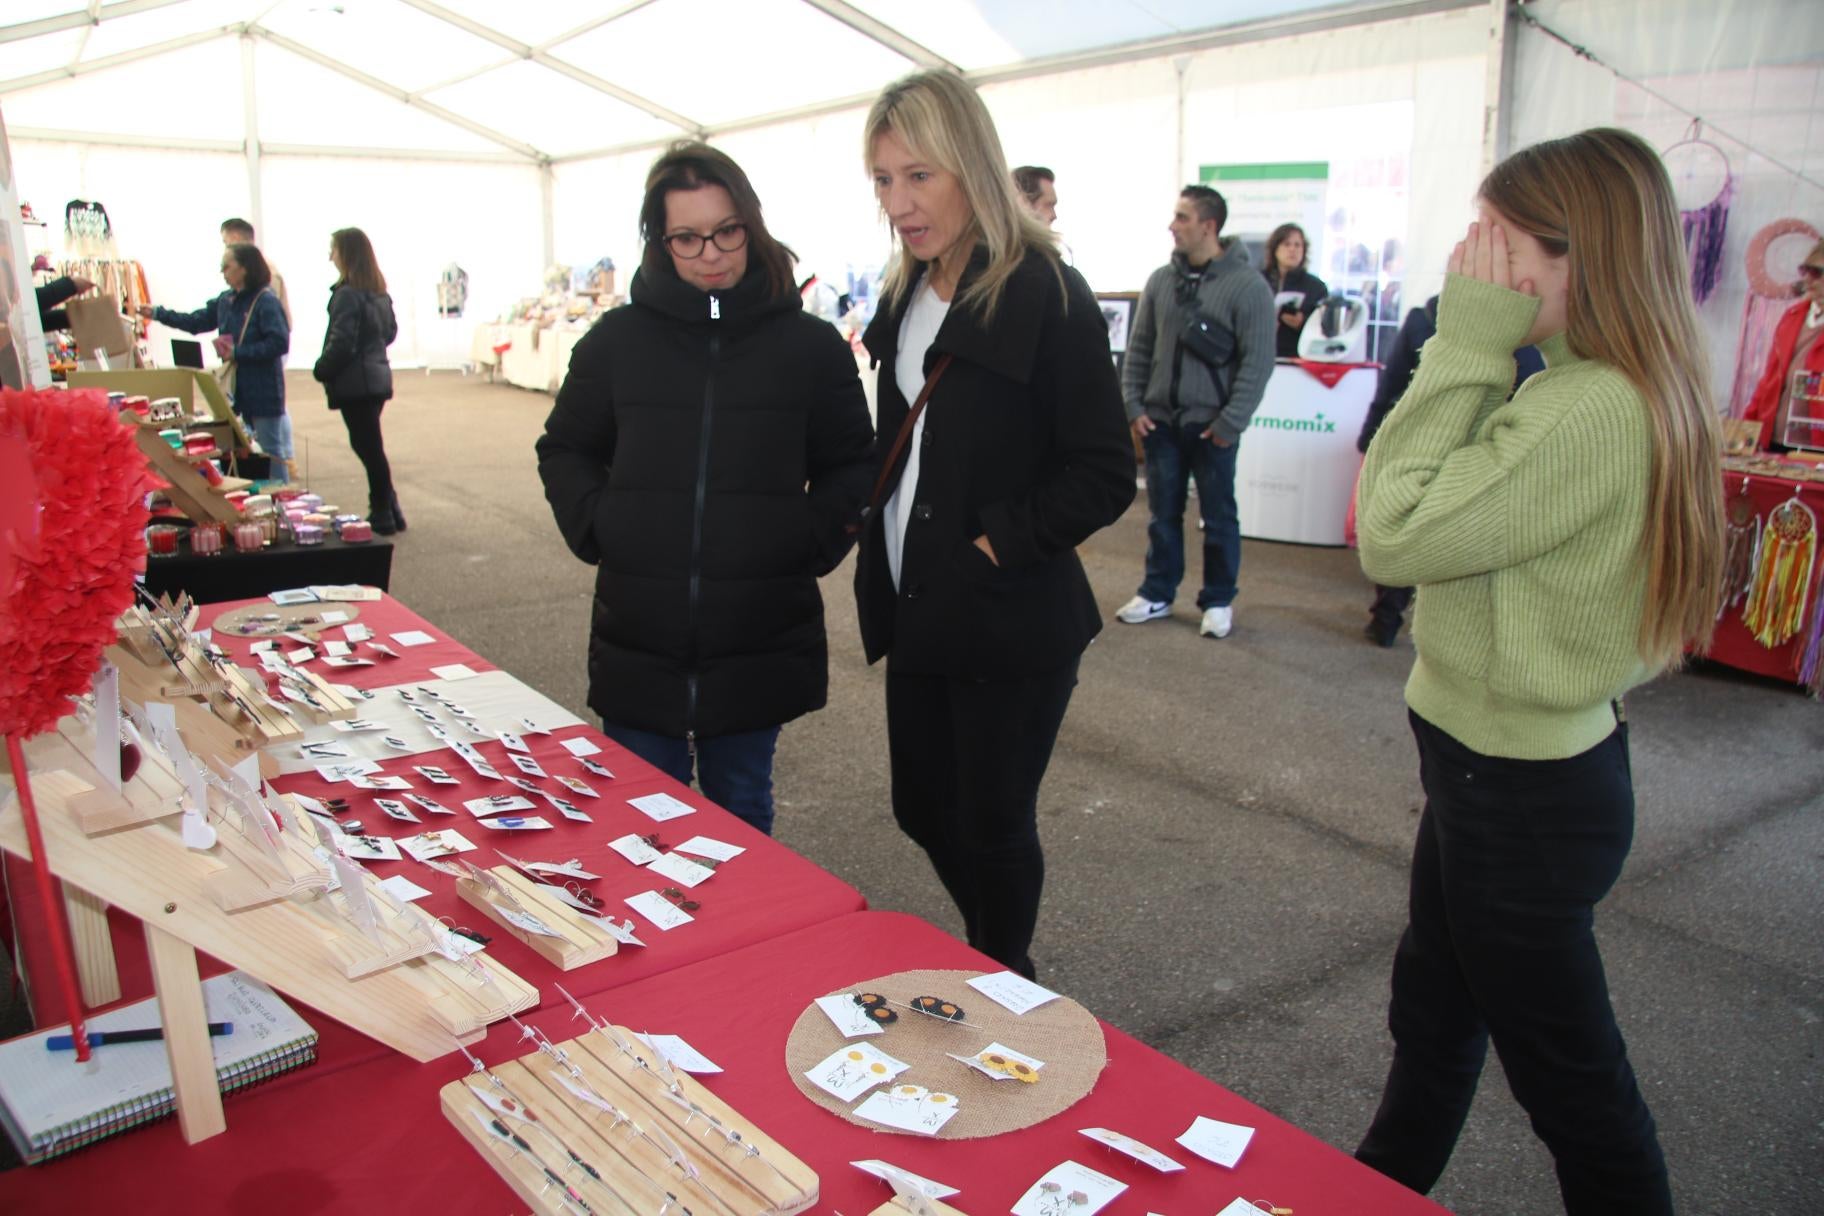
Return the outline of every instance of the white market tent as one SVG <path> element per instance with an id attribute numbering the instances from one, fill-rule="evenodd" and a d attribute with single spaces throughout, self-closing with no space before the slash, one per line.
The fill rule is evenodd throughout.
<path id="1" fill-rule="evenodd" d="M 736 156 L 756 182 L 772 228 L 827 280 L 882 264 L 888 246 L 860 162 L 864 109 L 883 83 L 920 66 L 955 69 L 976 82 L 994 114 L 1010 161 L 1042 163 L 1057 171 L 1061 229 L 1078 267 L 1099 290 L 1135 289 L 1168 252 L 1164 227 L 1175 191 L 1207 165 L 1313 161 L 1329 166 L 1331 232 L 1313 233 L 1317 270 L 1334 264 L 1353 290 L 1380 274 L 1381 237 L 1402 240 L 1408 306 L 1435 290 L 1484 168 L 1507 149 L 1595 124 L 1623 124 L 1668 148 L 1701 119 L 1700 133 L 1724 151 L 1735 183 L 1722 284 L 1702 309 L 1722 398 L 1728 399 L 1746 287 L 1741 257 L 1756 229 L 1784 215 L 1824 223 L 1824 5 L 1805 0 L 1241 0 L 90 0 L 7 0 L 0 7 L 0 97 L 21 196 L 56 225 L 65 199 L 100 200 L 109 210 L 122 254 L 142 260 L 158 301 L 192 309 L 219 291 L 217 223 L 231 214 L 254 220 L 267 255 L 285 272 L 296 315 L 294 366 L 320 346 L 328 232 L 354 224 L 372 235 L 402 315 L 396 362 L 452 365 L 465 357 L 473 325 L 537 290 L 545 266 L 616 259 L 625 281 L 638 257 L 635 217 L 646 166 L 668 140 L 703 135 Z M 468 317 L 436 317 L 434 282 L 451 261 L 472 276 Z"/>

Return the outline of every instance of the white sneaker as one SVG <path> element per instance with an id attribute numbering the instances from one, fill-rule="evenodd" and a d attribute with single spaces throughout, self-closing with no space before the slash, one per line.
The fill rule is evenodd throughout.
<path id="1" fill-rule="evenodd" d="M 1219 639 L 1228 637 L 1231 632 L 1233 624 L 1233 607 L 1211 607 L 1204 612 L 1199 630 L 1200 635 Z"/>
<path id="2" fill-rule="evenodd" d="M 1170 616 L 1170 603 L 1149 601 L 1142 596 L 1137 595 L 1116 612 L 1117 619 L 1124 623 L 1138 624 Z"/>

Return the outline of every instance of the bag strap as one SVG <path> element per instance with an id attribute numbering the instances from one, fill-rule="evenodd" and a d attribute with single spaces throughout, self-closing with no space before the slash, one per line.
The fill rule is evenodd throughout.
<path id="1" fill-rule="evenodd" d="M 264 295 L 268 289 L 262 288 L 249 304 L 246 316 L 244 320 L 242 329 L 236 341 L 236 347 L 237 351 L 250 325 L 254 309 L 260 297 Z"/>
<path id="2" fill-rule="evenodd" d="M 858 533 L 865 522 L 872 517 L 889 491 L 889 481 L 893 479 L 893 472 L 934 389 L 954 357 L 946 352 L 939 357 L 902 423 L 879 474 L 868 503 L 858 522 L 849 524 L 846 530 L 851 534 Z"/>

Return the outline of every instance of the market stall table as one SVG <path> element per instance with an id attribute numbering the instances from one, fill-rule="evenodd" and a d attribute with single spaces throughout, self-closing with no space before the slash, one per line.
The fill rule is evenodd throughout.
<path id="1" fill-rule="evenodd" d="M 531 757 L 549 774 L 577 777 L 599 792 L 596 799 L 571 792 L 553 780 L 527 777 L 592 816 L 593 823 L 569 822 L 543 799 L 527 795 L 553 827 L 537 831 L 489 831 L 461 806 L 465 800 L 513 790 L 505 782 L 485 781 L 447 749 L 384 760 L 383 771 L 410 779 L 414 789 L 456 812 L 439 816 L 414 807 L 422 823 L 397 822 L 387 817 L 373 800 L 398 794 L 329 783 L 313 770 L 274 778 L 276 789 L 319 797 L 342 794 L 366 834 L 395 838 L 452 827 L 477 847 L 462 856 L 485 868 L 504 865 L 496 848 L 528 862 L 578 860 L 601 880 L 587 884 L 621 920 L 631 917 L 643 946 L 621 946 L 615 956 L 563 973 L 457 895 L 453 879 L 409 858 L 363 863 L 381 880 L 399 873 L 432 892 L 419 906 L 493 938 L 487 955 L 539 988 L 542 1006 L 558 1000 L 554 982 L 581 996 L 704 959 L 867 906 L 857 890 L 654 769 L 592 727 L 573 720 L 547 734 L 524 734 Z M 370 690 L 437 680 L 431 669 L 461 663 L 479 676 L 433 684 L 461 696 L 465 686 L 506 685 L 511 697 L 537 696 L 390 597 L 357 605 L 357 620 L 400 655 L 365 667 L 332 669 L 309 663 L 330 680 Z M 625 897 L 668 884 L 609 849 L 606 842 L 627 834 L 657 834 L 668 848 L 698 834 L 746 849 L 692 892 L 704 905 L 690 924 L 662 933 L 622 904 Z M 143 942 L 135 920 L 116 911 L 109 918 L 123 996 L 135 999 L 151 991 Z M 21 958 L 28 976 L 50 975 L 47 938 L 34 915 L 18 916 Z M 694 810 L 660 825 L 627 802 L 650 794 L 668 794 Z M 397 694 L 383 693 L 359 702 L 362 714 L 394 722 L 411 720 Z M 37 1025 L 67 1020 L 51 984 L 32 988 Z M 502 741 L 475 736 L 472 743 L 502 773 L 518 774 Z M 214 639 L 244 666 L 255 666 L 249 652 L 255 640 L 218 629 Z M 586 757 L 615 773 L 611 780 L 589 773 L 563 744 L 580 738 L 600 750 Z M 29 890 L 28 866 L 9 854 L 5 859 L 12 891 Z M 461 784 L 433 786 L 413 770 L 417 764 L 441 767 Z M 204 626 L 259 601 L 210 605 L 201 613 Z M 426 634 L 432 641 L 408 647 L 393 635 Z M 282 744 L 277 751 L 296 766 L 298 744 Z M 203 959 L 206 975 L 223 969 L 215 960 Z"/>
<path id="2" fill-rule="evenodd" d="M 1824 588 L 1824 561 L 1819 561 L 1812 569 L 1808 604 L 1804 619 L 1806 626 L 1793 638 L 1771 649 L 1756 640 L 1742 621 L 1743 603 L 1732 603 L 1719 618 L 1712 647 L 1704 658 L 1729 667 L 1790 682 L 1796 682 L 1809 627 L 1819 609 L 1818 597 Z M 1824 483 L 1728 471 L 1724 473 L 1725 496 L 1730 498 L 1745 488 L 1763 526 L 1770 511 L 1794 495 L 1824 524 Z"/>
<path id="3" fill-rule="evenodd" d="M 1090 1094 L 1060 1115 L 1023 1130 L 981 1139 L 951 1140 L 877 1133 L 829 1114 L 799 1093 L 784 1065 L 785 1038 L 810 1000 L 882 973 L 912 969 L 998 970 L 996 964 L 929 924 L 902 913 L 849 914 L 584 1001 L 592 1013 L 631 1028 L 679 1035 L 725 1070 L 699 1079 L 818 1173 L 822 1186 L 815 1212 L 867 1213 L 891 1196 L 885 1184 L 851 1167 L 851 1160 L 881 1159 L 960 1189 L 953 1206 L 979 1216 L 1004 1211 L 1042 1173 L 1069 1158 L 1129 1184 L 1109 1213 L 1212 1213 L 1237 1197 L 1260 1198 L 1302 1213 L 1427 1214 L 1444 1210 L 1371 1171 L 1335 1149 L 1104 1023 L 1108 1063 Z M 256 1209 L 269 1216 L 344 1210 L 496 1214 L 525 1208 L 440 1114 L 437 1090 L 467 1071 L 461 1056 L 424 1065 L 390 1054 L 341 1068 L 326 1045 L 323 1063 L 227 1102 L 228 1133 L 187 1149 L 169 1121 L 0 1178 L 0 1208 L 22 1211 L 133 1211 L 147 1215 Z M 1233 1170 L 1210 1164 L 1173 1142 L 1199 1115 L 1256 1128 L 1254 1138 Z M 1079 1135 L 1086 1127 L 1104 1127 L 1136 1138 L 1186 1165 L 1185 1171 L 1162 1175 Z M 498 1027 L 474 1052 L 493 1067 L 528 1050 L 510 1025 Z M 567 1008 L 545 1009 L 526 1019 L 558 1042 L 580 1032 Z M 957 1092 L 964 1102 L 991 1100 L 990 1084 L 958 1067 Z"/>
<path id="4" fill-rule="evenodd" d="M 144 586 L 155 595 L 187 593 L 198 603 L 247 599 L 302 586 L 358 583 L 388 589 L 393 551 L 390 541 L 378 536 L 366 542 L 346 543 L 332 533 L 317 545 L 300 546 L 287 542 L 245 553 L 235 550 L 231 539 L 217 554 L 197 555 L 190 550 L 188 536 L 181 538 L 175 556 L 147 558 Z"/>

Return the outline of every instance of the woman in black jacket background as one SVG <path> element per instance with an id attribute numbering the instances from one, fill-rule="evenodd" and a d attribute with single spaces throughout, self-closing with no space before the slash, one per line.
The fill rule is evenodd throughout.
<path id="1" fill-rule="evenodd" d="M 369 486 L 369 518 L 375 532 L 387 536 L 407 527 L 394 488 L 380 424 L 381 411 L 394 392 L 387 347 L 396 339 L 398 330 L 392 302 L 368 237 L 357 227 L 332 232 L 329 258 L 339 273 L 328 304 L 329 318 L 323 350 L 313 369 L 313 377 L 324 385 L 329 407 L 341 413 L 352 448 L 364 466 Z"/>
<path id="2" fill-rule="evenodd" d="M 881 208 L 899 239 L 865 343 L 878 363 L 880 447 L 886 453 L 926 384 L 942 369 L 890 475 L 891 494 L 867 520 L 854 580 L 868 661 L 887 657 L 886 703 L 894 814 L 903 831 L 923 848 L 961 912 L 969 944 L 1028 977 L 1045 867 L 1035 818 L 1038 791 L 1075 685 L 1080 656 L 1102 621 L 1075 547 L 1120 516 L 1135 496 L 1135 461 L 1101 310 L 1083 277 L 1061 263 L 1051 232 L 1018 201 L 992 119 L 976 92 L 955 75 L 928 71 L 895 82 L 876 100 L 864 129 L 866 161 Z"/>
<path id="3" fill-rule="evenodd" d="M 873 433 L 852 352 L 836 328 L 802 311 L 789 250 L 770 235 L 747 175 L 725 154 L 701 142 L 680 142 L 660 157 L 649 173 L 640 224 L 645 249 L 625 306 L 608 312 L 579 343 L 536 450 L 540 476 L 561 533 L 576 556 L 599 567 L 589 650 L 589 705 L 603 717 L 605 734 L 685 784 L 696 774 L 704 795 L 765 832 L 773 823 L 772 762 L 780 725 L 825 704 L 827 645 L 817 578 L 837 566 L 852 540 L 847 530 L 867 492 Z"/>

